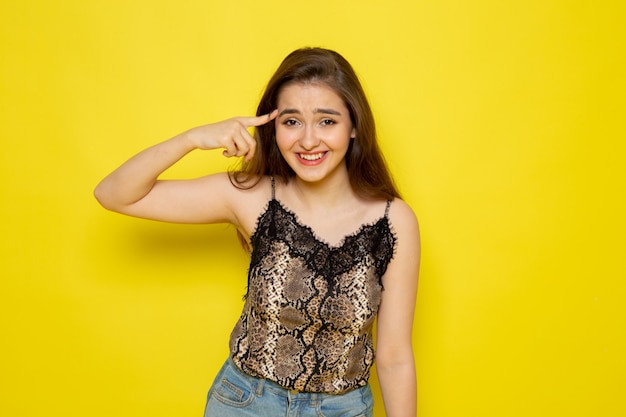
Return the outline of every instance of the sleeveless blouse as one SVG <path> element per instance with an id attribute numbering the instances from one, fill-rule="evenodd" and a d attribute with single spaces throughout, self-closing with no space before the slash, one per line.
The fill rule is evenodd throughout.
<path id="1" fill-rule="evenodd" d="M 251 375 L 273 381 L 288 389 L 307 392 L 342 393 L 366 385 L 374 359 L 372 328 L 382 297 L 382 278 L 394 254 L 396 239 L 388 220 L 389 200 L 383 217 L 371 224 L 364 224 L 356 232 L 345 237 L 340 245 L 332 246 L 319 239 L 311 228 L 301 223 L 295 214 L 283 206 L 275 197 L 274 179 L 272 177 L 272 198 L 257 220 L 256 230 L 251 237 L 252 252 L 248 276 L 248 288 L 242 313 L 230 337 L 229 347 L 233 361 L 243 371 Z"/>

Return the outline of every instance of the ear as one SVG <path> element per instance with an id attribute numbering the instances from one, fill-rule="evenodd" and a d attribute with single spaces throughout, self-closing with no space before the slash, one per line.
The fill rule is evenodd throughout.
<path id="1" fill-rule="evenodd" d="M 351 139 L 355 139 L 356 137 L 356 128 L 353 127 L 351 131 L 350 136 Z"/>

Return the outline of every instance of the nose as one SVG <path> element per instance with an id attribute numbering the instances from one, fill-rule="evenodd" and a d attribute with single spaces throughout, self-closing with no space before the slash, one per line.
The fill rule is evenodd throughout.
<path id="1" fill-rule="evenodd" d="M 313 126 L 307 126 L 304 130 L 302 135 L 299 141 L 302 148 L 307 151 L 312 150 L 320 144 L 320 140 Z"/>

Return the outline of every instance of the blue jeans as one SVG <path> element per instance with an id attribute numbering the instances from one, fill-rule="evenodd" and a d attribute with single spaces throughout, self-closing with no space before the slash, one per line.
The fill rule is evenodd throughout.
<path id="1" fill-rule="evenodd" d="M 286 389 L 271 381 L 254 377 L 243 373 L 229 358 L 218 373 L 208 395 L 204 417 L 339 417 L 373 417 L 373 398 L 369 385 L 351 391 L 343 394 L 307 393 L 297 392 Z"/>

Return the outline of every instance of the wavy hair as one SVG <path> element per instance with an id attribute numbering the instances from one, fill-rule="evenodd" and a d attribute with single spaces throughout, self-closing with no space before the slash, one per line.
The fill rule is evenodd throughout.
<path id="1" fill-rule="evenodd" d="M 284 86 L 301 83 L 322 83 L 336 92 L 349 110 L 351 120 L 356 132 L 356 138 L 352 139 L 345 157 L 350 184 L 357 195 L 370 199 L 392 199 L 400 196 L 389 171 L 377 141 L 377 136 L 373 114 L 362 86 L 354 70 L 348 61 L 337 52 L 322 48 L 302 48 L 294 51 L 285 58 L 267 84 L 257 109 L 256 116 L 267 114 L 277 108 L 279 96 Z M 248 162 L 244 162 L 237 170 L 230 172 L 231 183 L 240 188 L 250 188 L 257 184 L 262 176 L 273 176 L 283 181 L 287 181 L 296 175 L 282 156 L 276 143 L 275 123 L 269 123 L 255 128 L 254 136 L 257 142 L 257 149 L 253 158 Z"/>

